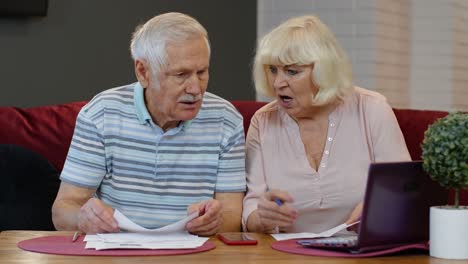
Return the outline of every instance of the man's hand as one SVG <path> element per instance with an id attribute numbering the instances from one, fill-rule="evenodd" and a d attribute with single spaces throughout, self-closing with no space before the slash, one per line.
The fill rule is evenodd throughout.
<path id="1" fill-rule="evenodd" d="M 86 233 L 109 232 L 118 232 L 119 230 L 118 225 L 113 216 L 113 209 L 100 200 L 92 197 L 94 196 L 96 190 L 76 186 L 63 182 L 62 181 L 58 193 L 52 208 L 52 217 L 54 225 L 57 230 L 79 230 Z"/>
<path id="2" fill-rule="evenodd" d="M 115 232 L 119 232 L 119 228 L 117 222 L 113 216 L 114 211 L 111 207 L 105 204 L 100 200 L 96 198 L 90 198 L 81 208 L 79 212 L 78 219 L 78 228 L 83 232 L 88 233 L 100 233 Z"/>
<path id="3" fill-rule="evenodd" d="M 187 223 L 186 228 L 190 233 L 203 236 L 208 236 L 217 233 L 221 225 L 222 219 L 222 206 L 221 202 L 213 199 L 209 199 L 201 202 L 190 205 L 187 210 L 188 214 L 189 215 L 194 212 L 198 211 L 199 215 L 200 216 Z"/>

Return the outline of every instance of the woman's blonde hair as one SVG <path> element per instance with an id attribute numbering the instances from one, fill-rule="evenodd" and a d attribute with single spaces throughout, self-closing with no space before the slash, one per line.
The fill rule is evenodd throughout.
<path id="1" fill-rule="evenodd" d="M 275 93 L 274 88 L 269 86 L 266 77 L 266 71 L 269 65 L 279 64 L 286 65 L 313 65 L 313 80 L 319 89 L 318 93 L 314 96 L 313 101 L 314 105 L 323 105 L 338 100 L 343 100 L 346 95 L 352 90 L 352 76 L 351 67 L 345 53 L 339 45 L 335 37 L 328 27 L 320 21 L 320 19 L 314 16 L 302 16 L 287 20 L 262 38 L 259 43 L 254 61 L 253 76 L 257 92 L 265 95 L 274 97 Z"/>

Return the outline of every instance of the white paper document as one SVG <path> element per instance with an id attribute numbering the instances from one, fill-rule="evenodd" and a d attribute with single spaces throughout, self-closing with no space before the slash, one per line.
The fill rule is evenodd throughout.
<path id="1" fill-rule="evenodd" d="M 148 229 L 141 226 L 135 223 L 129 219 L 124 215 L 117 210 L 114 210 L 114 217 L 118 223 L 120 229 L 128 232 L 147 233 L 162 233 L 181 232 L 185 231 L 185 225 L 190 221 L 197 217 L 198 217 L 198 212 L 195 212 L 190 215 L 179 221 L 161 228 L 153 229 Z"/>
<path id="2" fill-rule="evenodd" d="M 185 224 L 198 216 L 198 212 L 193 213 L 185 218 L 179 221 L 161 228 L 153 229 L 147 229 L 135 223 L 122 214 L 117 210 L 114 211 L 114 216 L 118 223 L 121 230 L 125 230 L 127 232 L 115 233 L 111 233 L 91 235 L 87 235 L 84 239 L 86 243 L 85 248 L 90 249 L 102 250 L 103 249 L 188 249 L 202 246 L 208 239 L 189 234 L 185 229 Z"/>
<path id="3" fill-rule="evenodd" d="M 324 237 L 330 237 L 339 232 L 360 222 L 361 221 L 357 221 L 348 225 L 344 223 L 325 231 L 318 233 L 305 232 L 301 233 L 289 233 L 271 234 L 275 239 L 279 241 L 291 239 L 315 238 Z"/>
<path id="4" fill-rule="evenodd" d="M 85 240 L 86 244 L 85 248 L 90 249 L 102 250 L 105 249 L 187 249 L 196 248 L 202 246 L 209 238 L 192 235 L 188 233 L 178 234 L 165 234 L 143 233 L 116 233 L 112 234 L 108 234 L 86 235 Z"/>

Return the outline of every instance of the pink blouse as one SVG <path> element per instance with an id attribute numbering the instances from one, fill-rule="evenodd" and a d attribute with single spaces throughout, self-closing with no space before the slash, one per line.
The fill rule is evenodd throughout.
<path id="1" fill-rule="evenodd" d="M 295 200 L 293 205 L 300 214 L 292 227 L 279 230 L 283 232 L 321 232 L 345 222 L 356 205 L 363 199 L 369 164 L 373 162 L 411 160 L 395 115 L 383 96 L 375 92 L 356 87 L 353 93 L 330 114 L 327 139 L 318 172 L 309 165 L 297 123 L 274 101 L 259 109 L 252 118 L 246 141 L 246 170 L 248 190 L 243 203 L 243 221 L 244 229 L 248 217 L 257 207 L 259 197 L 269 189 L 278 189 L 289 192 Z"/>

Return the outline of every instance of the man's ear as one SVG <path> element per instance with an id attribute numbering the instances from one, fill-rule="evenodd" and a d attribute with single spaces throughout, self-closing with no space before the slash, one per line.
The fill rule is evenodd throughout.
<path id="1" fill-rule="evenodd" d="M 136 78 L 137 78 L 143 88 L 147 88 L 149 84 L 149 80 L 151 72 L 150 73 L 150 69 L 149 65 L 144 61 L 138 59 L 134 61 L 134 66 Z"/>

